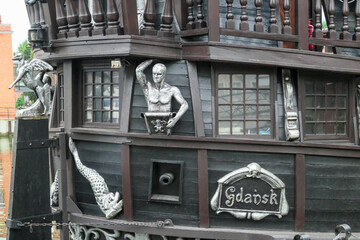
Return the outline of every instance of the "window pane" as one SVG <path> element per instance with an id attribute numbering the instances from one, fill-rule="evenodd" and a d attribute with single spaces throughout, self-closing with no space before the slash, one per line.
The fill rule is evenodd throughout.
<path id="1" fill-rule="evenodd" d="M 220 121 L 219 124 L 219 134 L 222 135 L 230 135 L 230 121 Z"/>
<path id="2" fill-rule="evenodd" d="M 92 96 L 93 94 L 93 85 L 90 85 L 86 86 L 86 91 L 85 95 L 88 96 Z"/>
<path id="3" fill-rule="evenodd" d="M 113 88 L 112 96 L 117 97 L 119 96 L 119 86 L 118 85 L 114 85 L 112 86 Z"/>
<path id="4" fill-rule="evenodd" d="M 258 101 L 259 104 L 269 104 L 270 102 L 270 90 L 259 90 Z"/>
<path id="5" fill-rule="evenodd" d="M 347 94 L 348 87 L 347 86 L 347 82 L 337 82 L 337 86 L 336 90 L 337 94 Z"/>
<path id="6" fill-rule="evenodd" d="M 242 104 L 243 102 L 243 90 L 232 90 L 232 104 Z"/>
<path id="7" fill-rule="evenodd" d="M 271 122 L 269 121 L 259 121 L 259 135 L 270 135 L 270 130 Z"/>
<path id="8" fill-rule="evenodd" d="M 232 119 L 244 119 L 244 109 L 242 105 L 241 106 L 239 105 L 233 105 L 232 108 Z"/>
<path id="9" fill-rule="evenodd" d="M 250 120 L 254 119 L 254 120 L 256 119 L 256 115 L 257 111 L 256 110 L 256 106 L 252 106 L 250 105 L 251 106 L 246 106 L 245 109 L 245 119 Z"/>
<path id="10" fill-rule="evenodd" d="M 257 88 L 256 79 L 256 75 L 254 74 L 246 74 L 245 77 L 245 87 L 248 88 Z"/>
<path id="11" fill-rule="evenodd" d="M 324 125 L 326 125 L 322 123 L 318 123 L 317 125 L 316 123 L 316 134 L 324 134 L 325 133 L 324 129 Z"/>
<path id="12" fill-rule="evenodd" d="M 259 75 L 259 88 L 270 88 L 270 76 L 268 75 Z"/>
<path id="13" fill-rule="evenodd" d="M 104 98 L 103 101 L 103 109 L 106 110 L 110 110 L 110 98 Z"/>
<path id="14" fill-rule="evenodd" d="M 93 73 L 91 72 L 85 72 L 85 83 L 90 84 L 94 83 L 93 82 Z"/>
<path id="15" fill-rule="evenodd" d="M 337 106 L 336 104 L 337 108 L 345 108 L 346 106 L 346 97 L 337 97 Z"/>
<path id="16" fill-rule="evenodd" d="M 270 106 L 258 106 L 258 109 L 259 119 L 266 120 L 270 120 Z"/>
<path id="17" fill-rule="evenodd" d="M 325 94 L 325 83 L 323 82 L 316 82 L 315 89 L 315 93 L 318 94 Z"/>
<path id="18" fill-rule="evenodd" d="M 114 98 L 112 99 L 113 103 L 112 106 L 112 110 L 119 110 L 119 99 L 118 98 Z"/>
<path id="19" fill-rule="evenodd" d="M 106 122 L 110 122 L 110 111 L 105 111 L 107 112 L 103 112 L 103 121 Z"/>
<path id="20" fill-rule="evenodd" d="M 92 111 L 87 111 L 86 113 L 86 117 L 85 121 L 88 122 L 92 122 Z"/>
<path id="21" fill-rule="evenodd" d="M 338 110 L 338 116 L 337 120 L 340 121 L 346 121 L 346 110 Z"/>
<path id="22" fill-rule="evenodd" d="M 95 92 L 94 96 L 101 96 L 101 85 L 95 85 Z"/>
<path id="23" fill-rule="evenodd" d="M 101 74 L 102 76 L 101 72 L 95 72 L 95 83 L 101 83 Z"/>
<path id="24" fill-rule="evenodd" d="M 314 127 L 315 129 L 315 124 L 309 123 L 307 123 L 306 126 L 306 134 L 315 134 Z"/>
<path id="25" fill-rule="evenodd" d="M 85 109 L 88 110 L 92 110 L 92 99 L 90 98 L 86 99 L 85 100 Z"/>
<path id="26" fill-rule="evenodd" d="M 256 121 L 246 121 L 245 126 L 246 130 L 245 134 L 246 132 L 246 135 L 253 135 L 257 134 L 256 127 Z"/>
<path id="27" fill-rule="evenodd" d="M 305 90 L 306 94 L 313 94 L 314 92 L 314 83 L 312 82 L 306 82 L 305 85 Z"/>
<path id="28" fill-rule="evenodd" d="M 94 112 L 94 118 L 95 116 L 94 122 L 101 122 L 101 112 Z"/>
<path id="29" fill-rule="evenodd" d="M 314 119 L 315 111 L 313 110 L 306 110 L 306 114 L 305 117 L 306 121 L 314 121 Z"/>
<path id="30" fill-rule="evenodd" d="M 104 76 L 104 81 L 102 82 L 106 83 L 110 83 L 110 72 L 109 71 L 105 71 L 103 72 Z"/>
<path id="31" fill-rule="evenodd" d="M 325 121 L 325 110 L 316 110 L 316 121 Z"/>
<path id="32" fill-rule="evenodd" d="M 103 88 L 103 96 L 110 96 L 111 91 L 109 90 L 111 89 L 110 86 L 111 85 L 104 85 Z"/>
<path id="33" fill-rule="evenodd" d="M 244 134 L 244 130 L 243 128 L 244 122 L 242 121 L 233 121 L 232 124 L 232 134 L 235 135 L 242 135 Z"/>
<path id="34" fill-rule="evenodd" d="M 225 104 L 230 103 L 230 90 L 219 90 L 218 93 L 218 103 L 221 104 Z"/>
<path id="35" fill-rule="evenodd" d="M 345 134 L 346 133 L 345 130 L 346 124 L 344 123 L 337 123 L 337 134 Z"/>
<path id="36" fill-rule="evenodd" d="M 97 98 L 98 99 L 94 99 L 95 107 L 94 109 L 101 109 L 101 99 Z"/>
<path id="37" fill-rule="evenodd" d="M 245 104 L 254 104 L 258 103 L 256 101 L 256 95 L 257 91 L 255 90 L 246 90 L 245 93 Z"/>
<path id="38" fill-rule="evenodd" d="M 230 88 L 230 75 L 228 74 L 219 74 L 218 79 L 218 88 Z"/>
<path id="39" fill-rule="evenodd" d="M 327 82 L 326 85 L 326 93 L 329 94 L 335 94 L 336 92 L 336 83 L 334 82 Z"/>
<path id="40" fill-rule="evenodd" d="M 316 107 L 319 108 L 324 108 L 325 106 L 325 97 L 316 97 Z"/>
<path id="41" fill-rule="evenodd" d="M 230 117 L 230 106 L 219 106 L 219 119 L 222 120 L 228 120 L 232 119 Z"/>
<path id="42" fill-rule="evenodd" d="M 335 134 L 336 132 L 336 125 L 334 124 L 326 124 L 325 129 L 325 133 L 328 134 Z"/>
<path id="43" fill-rule="evenodd" d="M 115 83 L 119 83 L 119 72 L 117 71 L 113 71 L 112 74 L 112 82 Z"/>
<path id="44" fill-rule="evenodd" d="M 327 99 L 327 107 L 335 107 L 335 105 L 336 97 L 332 96 L 328 96 Z"/>
<path id="45" fill-rule="evenodd" d="M 243 88 L 243 75 L 241 74 L 233 74 L 232 77 L 232 88 Z"/>
<path id="46" fill-rule="evenodd" d="M 336 110 L 326 110 L 325 113 L 325 117 L 326 121 L 336 121 Z"/>
<path id="47" fill-rule="evenodd" d="M 119 123 L 119 112 L 115 111 L 113 112 L 112 113 L 112 122 L 115 123 Z"/>
<path id="48" fill-rule="evenodd" d="M 311 96 L 307 96 L 305 102 L 305 107 L 314 107 L 315 105 L 315 97 Z"/>

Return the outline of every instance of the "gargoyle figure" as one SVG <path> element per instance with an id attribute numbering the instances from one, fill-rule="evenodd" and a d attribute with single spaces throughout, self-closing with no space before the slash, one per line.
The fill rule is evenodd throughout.
<path id="1" fill-rule="evenodd" d="M 52 89 L 50 85 L 51 83 L 51 78 L 44 72 L 52 71 L 53 67 L 47 63 L 43 61 L 38 59 L 34 59 L 29 62 L 25 62 L 23 54 L 19 53 L 12 60 L 19 60 L 17 71 L 18 75 L 14 82 L 13 82 L 9 88 L 10 89 L 18 82 L 22 80 L 24 82 L 25 86 L 34 91 L 38 98 L 36 102 L 30 107 L 26 109 L 19 111 L 17 115 L 20 116 L 29 116 L 48 115 L 50 114 L 51 98 L 52 94 L 51 93 Z M 32 76 L 32 71 L 40 71 L 34 79 Z"/>
<path id="2" fill-rule="evenodd" d="M 82 164 L 75 144 L 71 138 L 69 140 L 69 147 L 74 157 L 75 162 L 76 166 L 79 171 L 89 182 L 91 186 L 95 196 L 96 201 L 108 220 L 109 219 L 114 217 L 122 210 L 123 202 L 119 193 L 117 191 L 115 194 L 110 192 L 106 183 L 104 179 L 93 169 L 89 168 Z"/>
<path id="3" fill-rule="evenodd" d="M 50 205 L 54 207 L 55 206 L 59 206 L 59 187 L 58 172 L 60 171 L 57 171 L 55 175 L 54 180 L 51 186 L 50 191 Z"/>

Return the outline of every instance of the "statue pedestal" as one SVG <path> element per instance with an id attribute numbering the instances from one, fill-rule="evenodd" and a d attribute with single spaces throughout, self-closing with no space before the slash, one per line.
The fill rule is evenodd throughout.
<path id="1" fill-rule="evenodd" d="M 171 133 L 172 129 L 166 127 L 170 119 L 176 116 L 176 112 L 144 112 L 146 113 L 141 113 L 141 116 L 144 118 L 147 129 L 149 134 L 162 134 L 171 135 Z"/>

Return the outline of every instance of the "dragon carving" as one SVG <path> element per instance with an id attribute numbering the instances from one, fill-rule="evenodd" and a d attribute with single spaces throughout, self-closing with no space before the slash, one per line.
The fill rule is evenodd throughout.
<path id="1" fill-rule="evenodd" d="M 75 144 L 71 137 L 69 140 L 69 146 L 70 150 L 73 155 L 78 171 L 88 180 L 94 193 L 96 201 L 102 211 L 105 215 L 107 219 L 113 218 L 122 210 L 123 202 L 119 193 L 117 191 L 115 194 L 110 192 L 106 183 L 104 179 L 93 169 L 89 168 L 82 164 Z"/>
<path id="2" fill-rule="evenodd" d="M 14 82 L 10 85 L 9 89 L 11 89 L 14 85 L 20 81 L 23 81 L 24 85 L 35 92 L 35 93 L 38 98 L 34 104 L 28 108 L 18 111 L 17 116 L 24 117 L 36 117 L 40 115 L 46 116 L 50 114 L 50 111 L 52 99 L 52 95 L 51 78 L 45 72 L 53 71 L 53 67 L 49 64 L 39 59 L 34 59 L 29 62 L 25 61 L 23 54 L 20 53 L 14 56 L 13 60 L 18 60 L 17 76 Z M 31 72 L 37 71 L 39 72 L 34 79 Z"/>

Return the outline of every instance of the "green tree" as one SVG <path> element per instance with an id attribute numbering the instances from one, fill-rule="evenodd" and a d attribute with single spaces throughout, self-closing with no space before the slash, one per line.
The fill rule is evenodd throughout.
<path id="1" fill-rule="evenodd" d="M 30 46 L 28 41 L 26 40 L 23 41 L 23 42 L 18 45 L 17 51 L 12 54 L 15 55 L 18 53 L 22 53 L 24 56 L 25 60 L 32 60 L 33 58 L 33 52 L 31 47 Z"/>
<path id="2" fill-rule="evenodd" d="M 17 99 L 16 104 L 16 108 L 19 109 L 22 105 L 23 107 L 24 102 L 23 101 L 23 95 L 22 95 Z"/>

